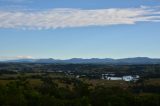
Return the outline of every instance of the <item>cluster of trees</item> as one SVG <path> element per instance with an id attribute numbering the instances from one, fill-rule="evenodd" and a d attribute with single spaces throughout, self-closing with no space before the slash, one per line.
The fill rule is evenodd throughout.
<path id="1" fill-rule="evenodd" d="M 43 83 L 38 86 L 34 86 L 29 83 L 26 78 L 22 77 L 20 77 L 15 81 L 11 82 L 8 84 L 4 86 L 0 86 L 0 106 L 160 106 L 160 92 L 155 92 L 157 93 L 151 92 L 144 92 L 142 91 L 143 89 L 137 87 L 136 89 L 142 92 L 135 92 L 132 90 L 136 88 L 129 88 L 125 89 L 117 87 L 113 87 L 107 88 L 103 86 L 98 86 L 94 87 L 76 79 L 61 79 L 61 83 L 62 82 L 66 84 L 66 86 L 59 86 L 59 84 L 51 78 L 49 77 L 45 77 L 41 79 Z"/>

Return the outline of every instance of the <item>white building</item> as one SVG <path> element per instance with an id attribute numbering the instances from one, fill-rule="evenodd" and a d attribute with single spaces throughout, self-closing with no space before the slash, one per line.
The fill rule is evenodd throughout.
<path id="1" fill-rule="evenodd" d="M 135 79 L 131 76 L 124 76 L 121 78 L 125 81 L 131 81 Z"/>
<path id="2" fill-rule="evenodd" d="M 118 77 L 114 74 L 113 75 L 107 74 L 102 74 L 102 79 L 111 80 L 118 80 L 131 81 L 135 81 L 139 80 L 140 76 L 138 75 L 129 75 Z"/>
<path id="3" fill-rule="evenodd" d="M 122 77 L 107 77 L 107 80 L 122 80 Z"/>

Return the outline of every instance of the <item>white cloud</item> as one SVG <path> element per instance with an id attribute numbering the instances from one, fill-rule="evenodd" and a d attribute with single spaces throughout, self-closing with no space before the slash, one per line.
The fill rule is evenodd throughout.
<path id="1" fill-rule="evenodd" d="M 13 50 L 0 50 L 0 53 L 5 53 L 12 52 L 16 52 Z"/>
<path id="2" fill-rule="evenodd" d="M 31 2 L 31 0 L 0 0 L 0 2 L 4 2 L 15 3 L 22 3 Z"/>
<path id="3" fill-rule="evenodd" d="M 95 26 L 105 26 L 110 25 L 129 24 L 134 24 L 137 22 L 159 22 L 160 20 L 160 8 L 158 7 L 148 7 L 142 6 L 138 8 L 120 8 L 100 9 L 91 10 L 75 9 L 65 9 L 67 8 L 56 9 L 41 11 L 30 11 L 32 10 L 26 11 L 7 11 L 1 10 L 0 13 L 0 28 L 11 28 L 30 29 L 54 29 L 58 28 L 75 27 Z"/>
<path id="4" fill-rule="evenodd" d="M 0 60 L 7 60 L 20 59 L 32 59 L 34 57 L 30 56 L 0 56 Z"/>

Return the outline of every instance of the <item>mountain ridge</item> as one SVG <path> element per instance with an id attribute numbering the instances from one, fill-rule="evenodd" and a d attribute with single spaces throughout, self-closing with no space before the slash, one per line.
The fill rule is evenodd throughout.
<path id="1" fill-rule="evenodd" d="M 20 59 L 14 60 L 0 61 L 2 62 L 6 62 L 10 63 L 8 62 L 23 63 L 68 63 L 79 64 L 88 63 L 103 64 L 160 64 L 160 59 L 158 58 L 141 57 L 134 57 L 132 58 L 123 58 L 119 59 L 105 58 L 102 59 L 98 58 L 89 58 L 91 59 L 77 58 L 65 59 L 63 60 L 50 58 L 40 59 Z"/>

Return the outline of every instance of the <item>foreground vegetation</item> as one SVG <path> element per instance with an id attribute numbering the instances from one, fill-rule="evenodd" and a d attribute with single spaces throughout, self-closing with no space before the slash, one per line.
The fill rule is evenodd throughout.
<path id="1" fill-rule="evenodd" d="M 75 64 L 64 65 L 48 64 L 16 64 L 14 63 L 8 64 L 0 64 L 0 106 L 160 106 L 160 65 L 148 65 L 124 66 L 96 65 L 90 64 L 92 65 L 83 64 L 85 65 Z M 115 81 L 103 80 L 100 79 L 102 73 L 106 72 L 115 72 L 119 74 L 130 74 L 135 73 L 140 75 L 141 79 L 136 82 Z M 78 74 L 84 74 L 88 76 L 82 78 L 76 78 L 75 75 Z M 90 75 L 94 75 L 94 77 L 89 76 Z"/>
<path id="2" fill-rule="evenodd" d="M 102 85 L 96 86 L 81 80 L 72 78 L 66 78 L 54 79 L 50 77 L 43 77 L 35 83 L 32 83 L 36 80 L 33 81 L 29 80 L 24 77 L 21 76 L 16 79 L 18 80 L 13 80 L 5 84 L 1 84 L 0 89 L 0 106 L 160 106 L 160 90 L 159 92 L 160 86 L 158 85 L 149 85 L 143 83 L 145 82 L 138 82 L 126 87 L 118 86 L 108 86 Z"/>

